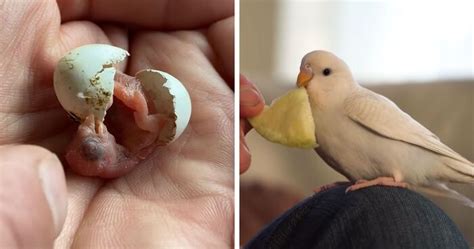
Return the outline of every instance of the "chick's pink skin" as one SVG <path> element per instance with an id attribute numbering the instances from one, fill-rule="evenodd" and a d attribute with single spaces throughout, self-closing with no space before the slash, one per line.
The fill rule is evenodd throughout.
<path id="1" fill-rule="evenodd" d="M 124 174 L 133 168 L 134 165 L 138 163 L 138 159 L 132 155 L 122 146 L 116 143 L 114 136 L 110 134 L 104 124 L 100 121 L 96 122 L 93 115 L 89 115 L 86 119 L 79 127 L 73 140 L 68 147 L 66 154 L 66 159 L 71 169 L 80 174 L 86 176 L 100 176 L 106 178 L 116 177 Z"/>
<path id="2" fill-rule="evenodd" d="M 141 87 L 140 82 L 133 77 L 117 72 L 115 78 L 114 96 L 115 98 L 114 102 L 107 114 L 106 124 L 100 121 L 95 119 L 93 115 L 89 116 L 80 124 L 73 140 L 67 148 L 66 159 L 71 169 L 80 175 L 89 176 L 98 176 L 104 178 L 113 178 L 121 176 L 133 169 L 140 161 L 148 156 L 157 145 L 155 142 L 163 126 L 171 120 L 160 114 L 152 114 L 145 95 Z"/>

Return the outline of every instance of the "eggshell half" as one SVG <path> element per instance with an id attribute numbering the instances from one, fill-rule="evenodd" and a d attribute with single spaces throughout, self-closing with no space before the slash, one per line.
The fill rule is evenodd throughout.
<path id="1" fill-rule="evenodd" d="M 138 72 L 135 77 L 141 82 L 143 89 L 147 92 L 151 92 L 155 97 L 153 101 L 156 112 L 170 117 L 174 122 L 168 123 L 160 134 L 157 142 L 166 144 L 175 140 L 183 133 L 189 122 L 192 108 L 190 97 L 186 89 L 180 81 L 168 73 L 162 71 L 150 69 L 146 69 Z"/>
<path id="2" fill-rule="evenodd" d="M 54 74 L 54 88 L 59 101 L 65 110 L 79 120 L 84 120 L 88 115 L 93 114 L 97 118 L 103 121 L 107 110 L 112 103 L 113 96 L 115 69 L 113 65 L 123 61 L 129 55 L 127 51 L 120 48 L 104 44 L 89 44 L 74 49 L 69 52 L 59 61 Z"/>

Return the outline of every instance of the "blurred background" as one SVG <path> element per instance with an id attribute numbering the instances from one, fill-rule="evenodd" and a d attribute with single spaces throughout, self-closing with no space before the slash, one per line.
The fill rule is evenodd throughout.
<path id="1" fill-rule="evenodd" d="M 469 160 L 474 161 L 474 20 L 471 15 L 474 5 L 469 1 L 416 2 L 392 1 L 338 1 L 240 0 L 240 71 L 260 88 L 268 104 L 275 98 L 283 94 L 295 86 L 301 58 L 310 51 L 323 49 L 335 53 L 351 67 L 354 77 L 363 85 L 390 98 L 409 114 L 440 137 L 442 141 Z M 241 176 L 241 243 L 244 243 L 275 217 L 305 197 L 311 195 L 316 187 L 345 179 L 324 163 L 314 151 L 289 148 L 268 142 L 252 131 L 247 136 L 248 145 L 252 153 L 252 164 L 249 171 Z M 472 246 L 474 246 L 474 210 L 453 201 L 428 196 L 452 218 Z M 474 185 L 450 185 L 455 189 L 474 200 Z"/>

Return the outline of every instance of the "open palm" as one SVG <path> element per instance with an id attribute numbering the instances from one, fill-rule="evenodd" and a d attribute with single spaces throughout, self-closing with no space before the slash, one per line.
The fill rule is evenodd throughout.
<path id="1" fill-rule="evenodd" d="M 189 91 L 192 100 L 193 110 L 189 126 L 179 139 L 169 146 L 161 147 L 126 176 L 112 180 L 82 177 L 66 171 L 68 191 L 68 214 L 61 234 L 54 245 L 58 248 L 102 248 L 191 247 L 222 248 L 233 244 L 233 94 L 229 86 L 233 76 L 233 1 L 150 1 L 134 1 L 132 5 L 126 7 L 127 1 L 102 0 L 98 1 L 49 0 L 21 1 L 7 1 L 0 3 L 0 9 L 3 26 L 0 32 L 0 144 L 23 143 L 39 144 L 61 155 L 65 146 L 75 131 L 76 125 L 69 120 L 57 101 L 52 86 L 52 77 L 55 65 L 65 52 L 75 47 L 89 43 L 107 43 L 127 49 L 131 55 L 122 69 L 132 75 L 141 69 L 154 68 L 169 72 L 182 81 Z"/>

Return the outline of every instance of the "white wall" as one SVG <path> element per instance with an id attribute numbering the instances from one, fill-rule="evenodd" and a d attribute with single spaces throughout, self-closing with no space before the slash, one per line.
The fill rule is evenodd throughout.
<path id="1" fill-rule="evenodd" d="M 432 1 L 428 2 L 404 1 L 302 1 L 280 0 L 275 26 L 275 57 L 273 77 L 293 83 L 297 74 L 301 58 L 308 52 L 317 49 L 331 50 L 347 62 L 358 80 L 365 83 L 376 82 L 398 82 L 406 80 L 458 79 L 474 78 L 474 42 L 473 38 L 474 28 L 474 1 Z"/>

